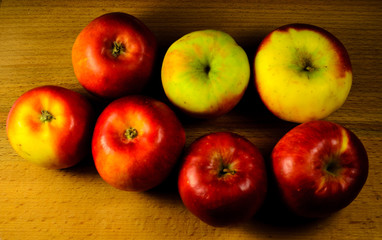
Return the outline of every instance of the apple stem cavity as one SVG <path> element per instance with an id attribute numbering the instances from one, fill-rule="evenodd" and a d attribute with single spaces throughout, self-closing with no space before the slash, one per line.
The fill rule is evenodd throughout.
<path id="1" fill-rule="evenodd" d="M 312 72 L 316 70 L 316 69 L 313 65 L 311 61 L 310 57 L 305 57 L 302 63 L 302 67 L 303 71 L 308 72 Z"/>
<path id="2" fill-rule="evenodd" d="M 341 168 L 341 166 L 338 161 L 334 160 L 332 160 L 328 162 L 324 167 L 325 172 L 333 176 L 337 176 L 339 172 L 339 171 Z"/>
<path id="3" fill-rule="evenodd" d="M 46 110 L 43 110 L 42 109 L 40 118 L 41 122 L 49 122 L 53 120 L 54 118 L 55 120 L 55 118 L 50 112 Z"/>
<path id="4" fill-rule="evenodd" d="M 111 53 L 113 57 L 117 58 L 120 55 L 125 52 L 125 48 L 123 44 L 119 42 L 115 42 L 117 41 L 113 42 L 113 44 L 112 53 Z"/>
<path id="5" fill-rule="evenodd" d="M 308 67 L 307 65 L 304 69 L 304 71 L 312 72 L 316 69 L 313 67 L 308 65 Z"/>
<path id="6" fill-rule="evenodd" d="M 302 50 L 298 50 L 297 53 L 297 59 L 298 59 L 296 63 L 297 66 L 301 71 L 309 73 L 313 72 L 317 69 L 312 63 L 312 55 L 307 52 Z"/>
<path id="7" fill-rule="evenodd" d="M 211 69 L 209 65 L 206 65 L 204 68 L 204 72 L 208 75 Z"/>
<path id="8" fill-rule="evenodd" d="M 124 135 L 128 140 L 131 140 L 137 137 L 138 136 L 138 132 L 135 128 L 131 127 L 127 129 L 126 128 Z"/>
<path id="9" fill-rule="evenodd" d="M 231 169 L 230 165 L 226 165 L 222 163 L 220 168 L 218 174 L 219 177 L 223 177 L 227 175 L 227 174 L 234 175 L 236 174 L 236 170 L 232 169 Z"/>

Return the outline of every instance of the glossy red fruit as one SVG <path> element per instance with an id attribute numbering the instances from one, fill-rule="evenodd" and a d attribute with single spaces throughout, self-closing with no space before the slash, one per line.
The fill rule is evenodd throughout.
<path id="1" fill-rule="evenodd" d="M 100 175 L 106 182 L 115 187 L 122 190 L 137 191 L 144 191 L 154 187 L 161 183 L 170 173 L 178 159 L 184 147 L 185 141 L 185 132 L 180 122 L 173 111 L 165 104 L 157 100 L 148 97 L 135 95 L 121 98 L 114 101 L 107 106 L 98 118 L 93 135 L 92 146 L 92 151 L 95 165 Z"/>
<path id="2" fill-rule="evenodd" d="M 140 93 L 147 83 L 151 75 L 154 63 L 157 46 L 157 42 L 155 36 L 140 20 L 133 16 L 125 13 L 117 12 L 113 12 L 101 16 L 93 20 L 80 32 L 74 43 L 72 50 L 72 62 L 75 74 L 82 86 L 90 92 L 99 97 L 113 99 L 130 94 Z"/>
<path id="3" fill-rule="evenodd" d="M 178 180 L 178 186 L 180 195 L 185 206 L 196 216 L 208 224 L 215 226 L 225 226 L 249 219 L 256 213 L 264 201 L 267 189 L 267 179 L 265 166 L 263 158 L 258 149 L 250 142 L 243 137 L 233 133 L 222 132 L 205 135 L 193 142 L 186 153 L 180 172 Z"/>
<path id="4" fill-rule="evenodd" d="M 272 153 L 272 165 L 274 174 L 282 196 L 287 206 L 296 214 L 305 217 L 324 217 L 345 207 L 351 203 L 358 195 L 366 181 L 368 174 L 368 159 L 366 151 L 362 143 L 353 132 L 335 123 L 321 120 L 309 122 L 299 125 L 288 132 L 275 146 Z"/>

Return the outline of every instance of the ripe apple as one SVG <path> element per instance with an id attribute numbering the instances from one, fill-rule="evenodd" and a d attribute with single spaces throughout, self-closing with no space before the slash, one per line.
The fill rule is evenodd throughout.
<path id="1" fill-rule="evenodd" d="M 90 92 L 99 97 L 113 99 L 129 94 L 135 94 L 141 92 L 149 80 L 153 68 L 157 45 L 156 39 L 152 32 L 139 20 L 135 17 L 126 13 L 114 12 L 100 16 L 89 23 L 79 34 L 74 43 L 72 50 L 72 62 L 75 74 L 82 86 Z"/>
<path id="2" fill-rule="evenodd" d="M 262 155 L 255 145 L 243 137 L 233 133 L 223 132 L 209 134 L 202 137 L 193 142 L 186 153 L 180 171 L 178 181 L 178 187 L 181 198 L 186 207 L 196 216 L 206 223 L 213 226 L 224 226 L 233 224 L 248 219 L 254 215 L 260 207 L 264 201 L 267 189 L 267 179 L 265 165 Z"/>
<path id="3" fill-rule="evenodd" d="M 327 31 L 319 27 L 305 24 L 291 24 L 280 27 L 268 34 L 263 40 L 258 48 L 254 62 L 254 70 L 255 84 L 262 100 L 269 110 L 275 115 L 283 120 L 300 123 L 325 118 L 342 106 L 348 96 L 352 83 L 352 69 L 349 56 L 344 46 L 337 38 Z"/>
<path id="4" fill-rule="evenodd" d="M 301 124 L 289 131 L 275 146 L 272 153 L 272 166 L 275 178 L 280 190 L 280 192 L 286 204 L 293 213 L 305 217 L 324 217 L 349 205 L 358 195 L 367 179 L 368 171 L 368 159 L 366 151 L 363 145 L 356 135 L 349 130 L 335 123 L 321 120 L 317 120 Z"/>
<path id="5" fill-rule="evenodd" d="M 165 104 L 157 100 L 145 96 L 131 95 L 115 100 L 106 107 L 99 117 L 96 124 L 93 136 L 92 145 L 92 151 L 95 165 L 101 177 L 108 183 L 118 189 L 132 191 L 144 191 L 153 188 L 163 181 L 169 174 L 177 161 L 184 147 L 185 141 L 185 132 L 180 122 L 173 111 Z"/>
<path id="6" fill-rule="evenodd" d="M 8 116 L 6 126 L 7 135 L 11 145 L 18 154 L 23 158 L 38 165 L 48 168 L 59 169 L 71 167 L 76 164 L 86 156 L 86 154 L 90 154 L 91 146 L 91 135 L 93 127 L 94 115 L 92 107 L 86 98 L 78 93 L 68 89 L 56 86 L 41 86 L 28 91 L 19 97 L 13 105 Z"/>
<path id="7" fill-rule="evenodd" d="M 161 74 L 164 91 L 170 101 L 176 106 L 186 113 L 194 117 L 207 118 L 220 116 L 230 111 L 241 99 L 248 85 L 250 74 L 250 70 L 248 58 L 245 52 L 235 41 L 231 36 L 226 33 L 215 30 L 203 30 L 189 33 L 176 41 L 170 46 L 166 53 L 163 61 Z"/>

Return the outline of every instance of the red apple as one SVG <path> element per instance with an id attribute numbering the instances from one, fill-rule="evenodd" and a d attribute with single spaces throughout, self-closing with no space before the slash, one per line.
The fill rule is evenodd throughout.
<path id="1" fill-rule="evenodd" d="M 85 97 L 78 93 L 68 89 L 56 86 L 42 86 L 30 90 L 19 97 L 10 110 L 7 121 L 6 128 L 9 141 L 16 152 L 23 158 L 38 165 L 48 168 L 59 169 L 71 167 L 83 159 L 90 151 L 91 136 L 94 120 L 94 116 L 92 107 Z"/>
<path id="2" fill-rule="evenodd" d="M 223 132 L 219 132 L 203 136 L 192 143 L 185 155 L 181 168 L 178 180 L 178 187 L 181 198 L 186 207 L 195 215 L 203 221 L 213 226 L 223 226 L 228 225 L 251 218 L 261 206 L 265 198 L 267 187 L 267 179 L 265 165 L 262 155 L 254 145 L 243 137 L 233 133 Z"/>
<path id="3" fill-rule="evenodd" d="M 117 98 L 129 94 L 133 94 L 141 92 L 149 80 L 153 67 L 157 45 L 156 38 L 148 28 L 139 20 L 135 17 L 126 13 L 114 12 L 100 16 L 89 23 L 79 34 L 74 43 L 72 50 L 72 62 L 75 74 L 82 86 L 90 92 L 98 96 L 105 98 Z"/>
<path id="4" fill-rule="evenodd" d="M 181 124 L 173 111 L 165 104 L 157 100 L 148 97 L 132 95 L 115 100 L 106 107 L 99 117 L 96 124 L 93 136 L 92 145 L 92 151 L 95 165 L 100 175 L 106 182 L 115 187 L 122 190 L 137 191 L 144 191 L 154 187 L 161 183 L 169 174 L 181 153 L 184 147 L 185 141 L 185 133 Z"/>
<path id="5" fill-rule="evenodd" d="M 368 159 L 366 151 L 363 145 L 356 135 L 349 130 L 337 124 L 331 122 L 320 120 L 316 120 L 299 125 L 288 132 L 275 146 L 272 153 L 272 166 L 275 178 L 280 190 L 280 192 L 286 204 L 293 213 L 305 217 L 324 217 L 345 207 L 351 203 L 358 195 L 367 179 L 368 171 Z"/>

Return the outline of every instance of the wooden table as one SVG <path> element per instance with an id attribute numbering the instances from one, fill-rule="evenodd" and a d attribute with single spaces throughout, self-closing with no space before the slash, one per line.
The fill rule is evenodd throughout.
<path id="1" fill-rule="evenodd" d="M 112 1 L 92 0 L 76 1 L 60 0 L 54 1 L 2 0 L 0 12 L 0 183 L 0 239 L 218 239 L 382 239 L 382 100 L 381 96 L 382 82 L 382 4 L 381 0 L 371 1 L 219 1 L 215 0 L 193 1 L 148 0 L 142 1 Z M 76 36 L 89 21 L 102 14 L 115 11 L 127 12 L 139 18 L 152 30 L 159 40 L 159 59 L 150 90 L 144 93 L 167 102 L 160 81 L 160 64 L 165 52 L 171 43 L 183 35 L 194 30 L 210 28 L 223 30 L 232 35 L 245 49 L 252 62 L 257 45 L 265 35 L 275 28 L 288 23 L 299 22 L 314 24 L 327 29 L 340 39 L 347 48 L 352 61 L 354 76 L 351 92 L 344 106 L 326 119 L 347 126 L 362 140 L 368 152 L 370 164 L 369 177 L 362 191 L 353 203 L 341 211 L 327 218 L 311 221 L 293 218 L 278 212 L 280 208 L 271 200 L 252 220 L 231 227 L 215 228 L 202 223 L 183 206 L 177 191 L 175 172 L 159 187 L 144 193 L 126 192 L 115 189 L 101 180 L 90 158 L 77 166 L 66 170 L 48 170 L 29 164 L 16 155 L 7 140 L 5 126 L 6 118 L 12 104 L 24 92 L 34 87 L 49 84 L 59 85 L 82 93 L 87 94 L 75 78 L 71 63 L 71 49 Z M 217 119 L 197 120 L 179 115 L 187 133 L 186 146 L 203 134 L 215 131 L 231 131 L 241 134 L 257 145 L 268 161 L 270 151 L 279 138 L 295 125 L 278 119 L 268 112 L 258 98 L 251 83 L 241 103 L 231 112 Z"/>

